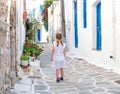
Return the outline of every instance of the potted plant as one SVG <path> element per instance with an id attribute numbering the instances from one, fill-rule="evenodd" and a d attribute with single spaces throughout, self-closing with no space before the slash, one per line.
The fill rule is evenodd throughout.
<path id="1" fill-rule="evenodd" d="M 34 53 L 36 57 L 36 59 L 37 59 L 39 55 L 43 52 L 43 49 L 36 45 Z"/>
<path id="2" fill-rule="evenodd" d="M 30 56 L 30 61 L 34 61 L 35 57 L 37 59 L 39 55 L 40 55 L 43 50 L 43 46 L 42 48 L 40 47 L 38 47 L 40 46 L 36 44 L 29 41 L 30 40 L 25 40 L 25 42 L 23 48 L 23 54 L 27 56 Z"/>
<path id="3" fill-rule="evenodd" d="M 32 40 L 25 40 L 25 42 L 23 48 L 23 54 L 29 56 L 31 56 L 33 53 L 34 49 L 32 45 L 33 45 L 31 41 Z"/>
<path id="4" fill-rule="evenodd" d="M 21 60 L 21 64 L 20 65 L 24 67 L 27 67 L 29 64 L 29 57 L 27 56 L 22 55 L 20 59 Z"/>

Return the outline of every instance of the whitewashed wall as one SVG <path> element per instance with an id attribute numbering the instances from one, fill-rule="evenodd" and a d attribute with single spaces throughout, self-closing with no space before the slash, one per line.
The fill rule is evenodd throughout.
<path id="1" fill-rule="evenodd" d="M 78 54 L 83 58 L 84 58 L 90 62 L 107 68 L 111 68 L 112 67 L 111 64 L 113 63 L 113 59 L 110 59 L 110 56 L 114 56 L 113 38 L 113 30 L 112 26 L 113 28 L 112 21 L 112 1 L 109 1 L 109 2 L 106 0 L 101 0 L 101 24 L 102 25 L 101 28 L 102 32 L 101 30 L 102 38 L 102 49 L 101 51 L 93 50 L 94 46 L 92 46 L 96 43 L 93 43 L 94 41 L 93 37 L 94 29 L 96 25 L 94 24 L 95 20 L 95 10 L 94 12 L 95 8 L 95 3 L 96 5 L 97 1 L 100 1 L 100 0 L 87 0 L 87 28 L 83 28 L 83 21 L 82 14 L 83 16 L 81 9 L 82 9 L 81 5 L 82 7 L 82 1 L 78 6 L 79 11 L 78 9 L 79 14 L 78 17 L 79 17 L 78 20 L 78 25 L 80 25 L 78 29 L 79 43 L 79 47 L 78 49 L 80 53 Z M 106 3 L 107 5 L 109 8 L 106 8 Z M 82 0 L 77 0 L 80 1 Z"/>
<path id="2" fill-rule="evenodd" d="M 59 29 L 60 31 L 61 25 L 61 13 L 60 15 L 61 12 L 60 1 L 54 1 L 54 5 L 53 3 L 54 9 L 53 15 L 54 19 L 54 30 L 56 33 Z"/>
<path id="3" fill-rule="evenodd" d="M 74 20 L 73 16 L 74 18 L 73 11 L 74 13 L 73 8 L 73 0 L 64 0 L 65 14 L 65 18 L 66 32 L 66 38 L 67 50 L 69 51 L 73 51 L 74 50 L 75 52 L 74 43 Z M 68 4 L 68 2 L 69 2 L 69 3 Z"/>
<path id="4" fill-rule="evenodd" d="M 120 13 L 119 8 L 120 1 L 118 0 L 109 0 L 111 1 L 105 0 L 101 0 L 101 23 L 102 44 L 102 50 L 100 51 L 93 49 L 95 44 L 94 41 L 93 35 L 95 28 L 95 7 L 96 3 L 100 1 L 100 0 L 87 0 L 87 28 L 83 28 L 83 0 L 77 0 L 78 2 L 78 9 L 77 7 L 78 13 L 78 48 L 75 48 L 74 43 L 74 24 L 73 0 L 69 0 L 69 1 L 66 0 L 65 3 L 65 12 L 66 20 L 65 18 L 66 24 L 67 41 L 69 46 L 69 52 L 73 54 L 73 53 L 76 55 L 72 55 L 86 60 L 89 62 L 108 69 L 112 69 L 118 73 L 120 73 L 119 69 L 120 69 L 120 48 L 120 32 L 119 34 L 120 28 Z M 113 7 L 115 5 L 115 13 L 116 17 L 114 16 Z M 110 58 L 110 56 L 113 56 L 113 58 Z M 117 1 L 113 4 L 114 3 L 113 1 Z M 115 22 L 114 20 L 115 18 Z"/>
<path id="5" fill-rule="evenodd" d="M 113 17 L 114 21 L 114 26 L 113 30 L 114 34 L 114 41 L 113 39 L 115 46 L 115 59 L 116 63 L 115 61 L 114 68 L 115 72 L 120 73 L 120 9 L 119 11 L 120 7 L 119 3 L 120 5 L 120 0 L 112 0 L 114 1 L 113 6 L 113 11 L 114 19 Z"/>
<path id="6" fill-rule="evenodd" d="M 16 0 L 17 6 L 16 5 L 17 9 L 16 11 L 18 11 L 16 13 L 17 17 L 16 15 L 17 20 L 16 24 L 17 22 L 16 29 L 16 35 L 17 37 L 16 38 L 17 42 L 16 40 L 17 44 L 17 58 L 19 63 L 20 61 L 20 57 L 22 53 L 23 48 L 23 44 L 25 40 L 25 28 L 23 22 L 23 0 L 18 0 L 17 2 Z"/>

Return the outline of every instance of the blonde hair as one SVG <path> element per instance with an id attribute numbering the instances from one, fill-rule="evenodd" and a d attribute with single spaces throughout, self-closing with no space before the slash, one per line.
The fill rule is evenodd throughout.
<path id="1" fill-rule="evenodd" d="M 56 37 L 57 41 L 56 39 L 57 45 L 58 48 L 59 42 L 63 47 L 62 37 L 62 33 L 61 32 L 57 32 L 56 35 Z"/>

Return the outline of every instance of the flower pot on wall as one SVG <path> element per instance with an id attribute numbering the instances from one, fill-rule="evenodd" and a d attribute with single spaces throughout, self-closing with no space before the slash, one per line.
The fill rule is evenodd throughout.
<path id="1" fill-rule="evenodd" d="M 21 60 L 21 66 L 28 66 L 29 65 L 29 61 L 27 61 Z"/>
<path id="2" fill-rule="evenodd" d="M 28 67 L 29 65 L 29 57 L 27 56 L 21 56 L 20 60 L 21 58 L 21 64 L 19 64 L 23 67 Z"/>
<path id="3" fill-rule="evenodd" d="M 35 60 L 35 56 L 30 56 L 30 62 L 34 62 Z"/>

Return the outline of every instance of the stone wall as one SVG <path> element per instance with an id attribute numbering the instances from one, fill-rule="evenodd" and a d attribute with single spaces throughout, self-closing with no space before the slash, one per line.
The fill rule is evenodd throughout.
<path id="1" fill-rule="evenodd" d="M 12 86 L 14 83 L 16 79 L 16 66 L 15 68 L 16 64 L 16 42 L 15 44 L 16 38 L 15 34 L 16 30 L 15 32 L 16 28 L 15 30 L 16 24 L 16 19 L 13 20 L 12 18 L 16 18 L 16 5 L 15 0 L 12 0 L 14 1 L 10 3 L 11 0 L 0 0 L 0 94 L 6 94 L 5 92 L 7 88 Z M 8 27 L 10 27 L 9 24 L 11 24 L 11 29 Z"/>
<path id="2" fill-rule="evenodd" d="M 11 46 L 10 44 L 11 52 L 12 52 L 11 55 L 11 61 L 12 65 L 11 63 L 11 69 L 13 72 L 16 71 L 16 65 L 17 67 L 16 63 L 17 65 L 16 54 L 16 0 L 13 0 L 10 10 L 10 25 L 12 26 L 10 30 L 10 40 Z"/>
<path id="3" fill-rule="evenodd" d="M 10 64 L 10 58 L 9 45 L 6 44 L 9 44 L 7 40 L 8 38 L 7 39 L 7 34 L 8 32 L 4 26 L 2 28 L 0 25 L 0 94 L 2 93 L 2 90 L 3 92 L 6 87 L 7 85 L 8 87 L 11 83 L 11 82 L 8 76 L 9 74 L 10 66 L 9 68 Z"/>

